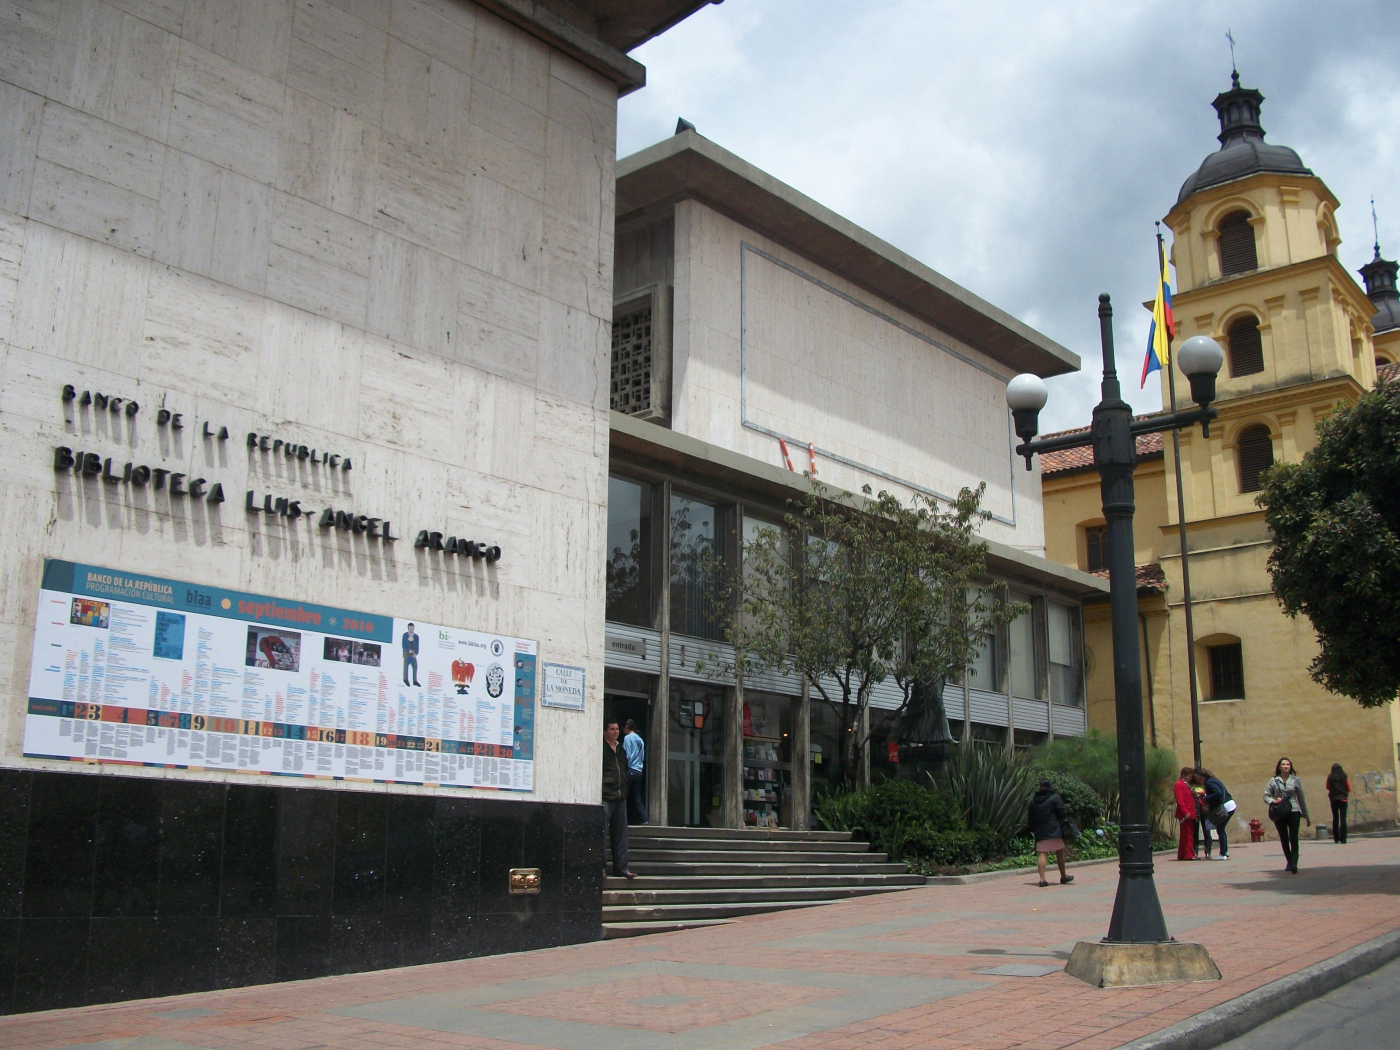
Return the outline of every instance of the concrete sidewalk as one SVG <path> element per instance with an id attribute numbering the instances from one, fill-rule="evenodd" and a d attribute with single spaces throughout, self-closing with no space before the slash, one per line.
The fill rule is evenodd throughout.
<path id="1" fill-rule="evenodd" d="M 1393 838 L 1347 844 L 1303 842 L 1301 875 L 1285 875 L 1276 842 L 1237 846 L 1229 863 L 1158 862 L 1158 883 L 1172 935 L 1206 944 L 1225 977 L 1220 983 L 1097 991 L 1059 972 L 1075 941 L 1103 937 L 1117 880 L 1114 866 L 1081 867 L 1072 886 L 1037 888 L 1033 874 L 955 886 L 933 886 L 805 910 L 750 917 L 722 927 L 412 968 L 0 1019 L 0 1045 L 10 1050 L 51 1050 L 96 1044 L 115 1050 L 186 1050 L 420 1047 L 502 1050 L 527 1047 L 567 1050 L 744 1050 L 772 1046 L 806 1050 L 1008 1048 L 1110 1050 L 1400 927 L 1400 849 Z"/>

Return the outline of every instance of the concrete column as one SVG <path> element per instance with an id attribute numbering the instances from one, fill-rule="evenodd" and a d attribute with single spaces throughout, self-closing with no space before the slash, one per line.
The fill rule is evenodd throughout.
<path id="1" fill-rule="evenodd" d="M 801 687 L 800 696 L 792 701 L 791 759 L 792 765 L 792 830 L 810 831 L 811 784 L 810 733 L 810 699 L 808 685 L 804 677 Z"/>
<path id="2" fill-rule="evenodd" d="M 742 818 L 743 736 L 742 732 L 743 692 L 742 680 L 738 680 L 735 685 L 725 690 L 725 702 L 726 706 L 722 738 L 724 759 L 722 801 L 723 823 L 726 828 L 742 828 Z"/>

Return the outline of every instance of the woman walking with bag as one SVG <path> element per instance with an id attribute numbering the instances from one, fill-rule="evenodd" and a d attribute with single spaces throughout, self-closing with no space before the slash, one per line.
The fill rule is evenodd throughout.
<path id="1" fill-rule="evenodd" d="M 1332 815 L 1332 830 L 1334 843 L 1345 844 L 1347 840 L 1347 813 L 1350 790 L 1349 780 L 1340 763 L 1334 763 L 1328 776 L 1326 782 Z"/>
<path id="2" fill-rule="evenodd" d="M 1047 853 L 1054 853 L 1058 863 L 1061 884 L 1069 884 L 1075 877 L 1066 873 L 1065 846 L 1064 838 L 1077 836 L 1060 795 L 1056 792 L 1048 779 L 1041 779 L 1038 790 L 1029 804 L 1028 826 L 1036 842 L 1036 847 L 1040 887 L 1047 887 L 1046 872 Z"/>
<path id="3" fill-rule="evenodd" d="M 1299 830 L 1300 820 L 1312 826 L 1301 782 L 1290 759 L 1282 756 L 1276 764 L 1275 773 L 1267 785 L 1264 798 L 1269 805 L 1269 816 L 1276 826 L 1286 860 L 1286 871 L 1297 874 L 1299 853 Z"/>

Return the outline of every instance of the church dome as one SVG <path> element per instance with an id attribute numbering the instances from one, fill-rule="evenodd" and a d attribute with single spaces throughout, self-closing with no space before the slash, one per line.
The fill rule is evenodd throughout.
<path id="1" fill-rule="evenodd" d="M 1286 146 L 1267 143 L 1264 139 L 1264 130 L 1258 121 L 1263 95 L 1256 90 L 1240 88 L 1238 72 L 1232 75 L 1232 89 L 1218 95 L 1213 104 L 1219 116 L 1221 131 L 1218 137 L 1222 148 L 1206 158 L 1195 173 L 1182 185 L 1178 198 L 1178 204 L 1200 190 L 1262 172 L 1303 175 L 1314 174 L 1303 163 L 1297 152 Z"/>

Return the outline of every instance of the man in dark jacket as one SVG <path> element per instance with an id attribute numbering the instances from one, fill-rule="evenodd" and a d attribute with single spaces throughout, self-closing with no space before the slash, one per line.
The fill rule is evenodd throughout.
<path id="1" fill-rule="evenodd" d="M 1066 872 L 1064 829 L 1070 819 L 1061 798 L 1048 779 L 1043 779 L 1029 805 L 1028 828 L 1035 839 L 1040 887 L 1047 886 L 1046 873 L 1047 854 L 1054 853 L 1057 859 L 1062 885 L 1072 882 L 1074 877 Z"/>
<path id="2" fill-rule="evenodd" d="M 605 847 L 610 843 L 613 860 L 613 876 L 631 879 L 635 877 L 628 867 L 628 837 L 627 802 L 629 791 L 628 765 L 625 751 L 619 745 L 619 722 L 605 719 L 602 771 L 602 800 L 605 816 Z"/>

